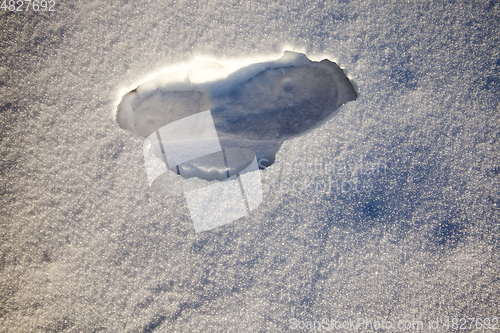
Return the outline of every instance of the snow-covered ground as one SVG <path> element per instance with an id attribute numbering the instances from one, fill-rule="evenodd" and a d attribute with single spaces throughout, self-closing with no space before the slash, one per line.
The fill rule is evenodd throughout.
<path id="1" fill-rule="evenodd" d="M 54 12 L 0 11 L 0 154 L 0 331 L 11 332 L 278 332 L 320 323 L 325 319 L 357 322 L 356 330 L 370 330 L 362 321 L 391 321 L 393 327 L 384 331 L 397 331 L 400 320 L 423 324 L 421 331 L 445 331 L 446 319 L 461 318 L 500 318 L 500 101 L 500 3 L 496 1 L 392 1 L 289 1 L 165 1 L 55 1 Z M 166 67 L 204 57 L 224 60 L 275 57 L 287 49 L 300 51 L 315 59 L 327 58 L 338 63 L 357 86 L 358 99 L 341 107 L 338 114 L 318 129 L 283 144 L 273 165 L 262 172 L 264 201 L 247 217 L 210 231 L 195 233 L 184 197 L 161 197 L 149 189 L 142 151 L 143 140 L 120 128 L 112 118 L 122 94 Z M 437 330 L 428 328 L 432 320 L 439 320 Z"/>

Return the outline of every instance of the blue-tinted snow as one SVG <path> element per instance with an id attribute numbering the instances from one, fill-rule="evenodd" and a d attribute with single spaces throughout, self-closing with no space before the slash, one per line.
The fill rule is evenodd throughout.
<path id="1" fill-rule="evenodd" d="M 365 318 L 388 320 L 499 316 L 499 162 L 500 140 L 499 120 L 500 8 L 498 1 L 385 3 L 365 1 L 236 2 L 87 2 L 57 1 L 56 12 L 0 13 L 1 27 L 1 136 L 0 326 L 3 332 L 124 331 L 128 332 L 289 331 L 291 317 L 303 320 Z M 203 234 L 194 234 L 183 198 L 165 198 L 150 192 L 143 167 L 142 141 L 117 127 L 111 115 L 123 92 L 162 66 L 206 56 L 214 58 L 257 57 L 290 48 L 337 62 L 359 86 L 359 98 L 319 129 L 284 144 L 276 157 L 282 162 L 263 171 L 264 202 L 250 217 Z M 373 185 L 372 191 L 348 190 L 358 181 Z M 301 165 L 315 164 L 324 170 L 313 174 Z"/>

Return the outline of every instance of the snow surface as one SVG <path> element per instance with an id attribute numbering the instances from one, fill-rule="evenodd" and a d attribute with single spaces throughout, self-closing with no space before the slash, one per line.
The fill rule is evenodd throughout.
<path id="1" fill-rule="evenodd" d="M 126 93 L 118 104 L 115 117 L 119 126 L 144 139 L 144 155 L 149 185 L 168 168 L 184 177 L 196 176 L 205 180 L 226 179 L 226 166 L 240 172 L 256 158 L 262 167 L 271 165 L 275 160 L 275 155 L 282 143 L 287 139 L 306 134 L 331 118 L 341 105 L 358 97 L 353 87 L 341 69 L 326 58 L 320 62 L 311 62 L 304 54 L 287 51 L 277 60 L 247 64 L 230 72 L 229 67 L 210 61 L 199 61 L 181 71 L 177 65 L 175 71 L 164 73 Z M 237 152 L 250 151 L 250 156 L 244 160 L 224 157 L 223 149 L 233 157 L 246 155 Z"/>
<path id="2" fill-rule="evenodd" d="M 242 331 L 283 332 L 291 330 L 291 320 L 356 319 L 444 321 L 447 317 L 499 317 L 500 109 L 500 4 L 496 1 L 444 1 L 386 2 L 368 1 L 301 1 L 285 2 L 199 1 L 97 2 L 57 1 L 56 12 L 0 12 L 0 112 L 1 126 L 0 331 L 5 332 L 221 332 Z M 329 58 L 339 64 L 358 86 L 358 101 L 344 105 L 338 115 L 313 132 L 282 144 L 276 163 L 262 172 L 264 200 L 251 215 L 211 231 L 195 234 L 184 197 L 164 197 L 151 191 L 145 173 L 141 139 L 116 126 L 112 115 L 123 93 L 169 65 L 203 58 L 216 59 L 260 58 L 289 49 L 300 51 L 315 59 Z"/>

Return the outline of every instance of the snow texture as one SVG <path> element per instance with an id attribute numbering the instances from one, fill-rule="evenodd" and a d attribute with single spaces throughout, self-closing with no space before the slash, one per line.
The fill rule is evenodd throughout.
<path id="1" fill-rule="evenodd" d="M 150 81 L 144 83 L 125 95 L 118 106 L 116 118 L 119 125 L 133 133 L 145 138 L 158 130 L 163 131 L 169 127 L 169 134 L 175 147 L 164 147 L 173 153 L 172 149 L 189 154 L 200 143 L 195 143 L 191 137 L 204 130 L 195 124 L 185 124 L 189 116 L 210 110 L 217 133 L 214 139 L 219 139 L 223 149 L 246 149 L 255 152 L 260 166 L 268 166 L 274 163 L 276 152 L 285 140 L 306 133 L 315 127 L 327 121 L 342 104 L 355 99 L 357 95 L 348 79 L 337 65 L 326 59 L 319 62 L 312 62 L 303 54 L 287 51 L 279 60 L 250 64 L 227 74 L 227 67 L 214 62 L 199 61 L 183 72 L 178 69 L 174 72 L 164 73 Z M 174 162 L 169 152 L 165 151 L 170 169 L 188 160 Z M 200 169 L 204 167 L 203 162 L 200 166 L 192 165 Z M 198 175 L 203 176 L 201 170 Z"/>
<path id="2" fill-rule="evenodd" d="M 0 332 L 290 332 L 291 320 L 354 319 L 423 320 L 425 332 L 445 331 L 442 322 L 447 318 L 500 317 L 500 223 L 500 74 L 500 5 L 497 0 L 485 1 L 245 1 L 66 1 L 56 1 L 56 12 L 0 12 L 0 155 Z M 185 198 L 160 195 L 150 190 L 144 167 L 143 140 L 116 125 L 113 113 L 125 93 L 149 80 L 170 64 L 192 63 L 200 59 L 241 60 L 247 64 L 278 59 L 284 50 L 296 50 L 316 61 L 327 58 L 337 63 L 357 86 L 358 99 L 341 107 L 341 112 L 311 133 L 283 142 L 274 164 L 262 171 L 263 201 L 250 215 L 210 231 L 194 233 Z M 430 330 L 427 322 L 439 318 L 441 330 Z"/>

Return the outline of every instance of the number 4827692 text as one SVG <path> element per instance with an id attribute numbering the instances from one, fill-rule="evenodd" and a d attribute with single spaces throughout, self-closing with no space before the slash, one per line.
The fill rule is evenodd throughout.
<path id="1" fill-rule="evenodd" d="M 2 4 L 0 8 L 3 11 L 20 12 L 33 10 L 34 12 L 43 11 L 55 11 L 55 0 L 14 0 L 6 1 L 8 0 L 3 0 Z"/>

